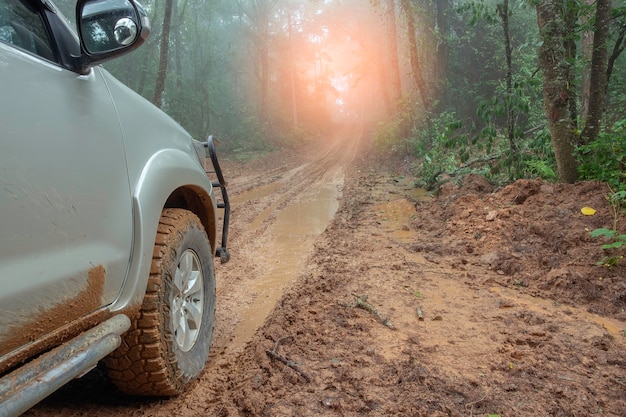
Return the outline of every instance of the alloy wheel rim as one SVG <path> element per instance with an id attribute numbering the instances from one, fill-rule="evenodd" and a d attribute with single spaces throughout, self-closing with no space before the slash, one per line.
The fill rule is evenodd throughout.
<path id="1" fill-rule="evenodd" d="M 199 336 L 204 307 L 204 287 L 203 276 L 200 261 L 196 253 L 192 249 L 188 249 L 183 252 L 174 274 L 172 286 L 173 294 L 171 305 L 171 327 L 175 342 L 181 350 L 187 352 L 194 346 Z"/>

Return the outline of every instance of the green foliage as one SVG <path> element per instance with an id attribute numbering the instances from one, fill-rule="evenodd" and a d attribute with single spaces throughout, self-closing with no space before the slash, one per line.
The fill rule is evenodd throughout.
<path id="1" fill-rule="evenodd" d="M 415 113 L 415 103 L 410 100 L 404 100 L 399 105 L 399 110 L 396 116 L 389 121 L 380 122 L 376 130 L 373 135 L 373 145 L 378 152 L 407 155 L 413 153 L 411 136 L 413 132 L 418 124 L 417 117 Z"/>
<path id="2" fill-rule="evenodd" d="M 619 249 L 626 244 L 626 234 L 618 234 L 617 230 L 612 230 L 605 228 L 599 228 L 590 232 L 591 237 L 597 238 L 601 236 L 610 242 L 602 245 L 602 249 L 609 251 Z M 623 259 L 622 255 L 612 254 L 603 257 L 597 264 L 599 266 L 604 266 L 609 267 L 617 265 Z"/>
<path id="3" fill-rule="evenodd" d="M 496 9 L 493 4 L 488 4 L 481 0 L 477 1 L 466 1 L 461 3 L 457 9 L 457 13 L 466 14 L 470 17 L 468 22 L 470 26 L 475 26 L 480 21 L 485 21 L 489 23 L 496 23 L 497 21 Z"/>
<path id="4" fill-rule="evenodd" d="M 626 234 L 618 234 L 617 230 L 612 230 L 605 228 L 594 229 L 591 233 L 591 237 L 595 238 L 601 236 L 605 237 L 605 239 L 610 241 L 610 243 L 601 245 L 603 249 L 616 249 L 620 248 L 626 244 Z"/>
<path id="5" fill-rule="evenodd" d="M 373 136 L 373 144 L 377 152 L 397 152 L 397 146 L 400 142 L 400 127 L 401 121 L 398 117 L 389 121 L 380 122 Z"/>
<path id="6" fill-rule="evenodd" d="M 272 150 L 272 146 L 266 139 L 268 135 L 267 128 L 260 123 L 254 116 L 247 116 L 241 115 L 240 122 L 237 126 L 232 126 L 223 139 L 224 148 L 226 152 L 233 153 L 238 159 L 247 159 L 252 155 L 268 152 Z"/>
<path id="7" fill-rule="evenodd" d="M 415 141 L 419 144 L 430 143 L 432 147 L 414 146 L 418 151 L 416 156 L 425 158 L 426 162 L 420 169 L 420 174 L 426 175 L 425 181 L 433 183 L 432 175 L 441 172 L 458 175 L 470 172 L 486 175 L 491 182 L 502 183 L 529 176 L 551 179 L 555 177 L 554 158 L 549 135 L 546 129 L 538 129 L 546 123 L 542 105 L 541 78 L 537 75 L 538 31 L 528 29 L 537 27 L 533 10 L 524 6 L 521 2 L 509 8 L 510 35 L 513 49 L 512 64 L 512 83 L 510 91 L 505 83 L 506 67 L 502 23 L 498 11 L 499 0 L 475 0 L 458 3 L 456 10 L 458 20 L 451 23 L 452 30 L 448 43 L 452 52 L 448 80 L 448 99 L 445 113 L 432 120 L 427 131 L 416 134 Z M 513 115 L 513 138 L 509 138 L 507 119 L 509 114 Z M 449 120 L 450 115 L 454 115 L 455 124 Z M 419 135 L 428 137 L 420 139 Z"/>
<path id="8" fill-rule="evenodd" d="M 176 2 L 163 108 L 196 137 L 201 138 L 213 133 L 227 150 L 245 155 L 299 142 L 324 131 L 319 127 L 334 116 L 328 110 L 328 98 L 334 94 L 345 102 L 346 114 L 367 116 L 369 111 L 377 117 L 385 82 L 380 82 L 379 91 L 371 90 L 372 98 L 357 93 L 364 86 L 380 81 L 375 74 L 388 72 L 389 68 L 378 69 L 389 59 L 371 56 L 383 33 L 379 15 L 369 16 L 365 9 L 378 13 L 383 2 L 374 1 L 355 8 L 356 1 L 322 2 L 272 1 L 274 10 L 255 19 L 254 1 L 195 0 Z M 435 2 L 413 2 L 420 33 L 436 34 L 436 42 L 428 43 L 429 35 L 416 37 L 423 54 L 423 74 L 431 93 L 443 85 L 433 98 L 439 102 L 438 115 L 422 115 L 422 105 L 406 97 L 394 118 L 379 125 L 374 142 L 377 150 L 400 156 L 410 155 L 423 161 L 418 173 L 431 185 L 441 173 L 482 173 L 495 183 L 530 176 L 554 180 L 555 164 L 549 134 L 545 128 L 541 74 L 537 69 L 539 39 L 534 3 L 522 0 L 512 2 L 508 10 L 512 49 L 512 92 L 504 84 L 506 72 L 502 22 L 497 9 L 502 0 L 445 1 L 449 8 L 435 16 Z M 626 112 L 626 57 L 621 55 L 615 63 L 607 94 L 606 124 L 616 124 L 612 131 L 602 133 L 596 141 L 579 149 L 582 178 L 606 181 L 617 189 L 624 183 L 625 141 L 623 116 Z M 164 4 L 156 0 L 142 0 L 152 23 L 152 35 L 141 49 L 127 56 L 106 63 L 106 68 L 145 97 L 152 98 L 155 83 Z M 352 43 L 376 46 L 362 56 L 351 69 L 332 68 L 329 45 L 348 37 Z M 626 8 L 618 2 L 614 5 L 610 50 L 617 40 L 626 15 Z M 515 131 L 514 143 L 521 152 L 513 156 L 506 129 L 508 109 L 514 113 Z M 330 78 L 344 72 L 351 74 L 349 89 L 339 92 L 330 82 Z M 407 53 L 402 39 L 406 21 L 397 19 L 400 58 Z M 74 16 L 75 0 L 56 0 L 69 18 Z M 263 58 L 268 60 L 270 76 L 264 84 L 260 77 Z M 571 64 L 578 74 L 586 64 L 578 57 Z M 433 53 L 443 52 L 440 67 L 433 64 Z M 404 97 L 410 96 L 410 83 L 402 81 Z M 268 89 L 265 106 L 261 105 L 263 86 Z M 318 42 L 310 42 L 309 35 L 319 35 Z M 376 30 L 362 32 L 360 28 L 364 25 Z M 266 21 L 268 31 L 257 25 Z M 321 37 L 320 26 L 326 28 Z"/>
<path id="9" fill-rule="evenodd" d="M 423 159 L 417 171 L 417 175 L 421 178 L 421 185 L 429 189 L 435 185 L 440 174 L 454 170 L 458 165 L 468 160 L 470 156 L 469 141 L 468 136 L 463 128 L 463 122 L 456 118 L 456 114 L 444 112 L 437 117 L 431 120 L 427 128 L 415 131 L 411 141 L 414 155 Z"/>
<path id="10" fill-rule="evenodd" d="M 609 252 L 609 254 L 601 259 L 597 264 L 600 266 L 605 266 L 610 267 L 618 264 L 624 257 L 617 252 L 622 246 L 626 246 L 626 234 L 620 234 L 618 231 L 618 220 L 619 216 L 624 214 L 624 209 L 626 206 L 626 191 L 622 190 L 610 194 L 609 198 L 609 202 L 613 210 L 614 220 L 613 225 L 613 229 L 603 228 L 596 229 L 590 232 L 591 237 L 595 238 L 600 237 L 604 237 L 607 242 L 601 246 L 604 250 Z"/>
<path id="11" fill-rule="evenodd" d="M 558 176 L 554 168 L 554 165 L 547 161 L 539 159 L 534 159 L 525 162 L 526 167 L 528 173 L 530 177 L 538 177 L 550 181 L 557 181 Z"/>
<path id="12" fill-rule="evenodd" d="M 626 189 L 626 118 L 614 124 L 613 130 L 601 132 L 597 139 L 589 144 L 577 147 L 577 154 L 580 162 L 579 169 L 581 179 L 602 181 L 608 183 L 613 189 L 620 190 Z"/>
<path id="13" fill-rule="evenodd" d="M 472 121 L 464 121 L 458 118 L 456 114 L 449 112 L 444 112 L 425 123 L 416 123 L 409 133 L 408 137 L 398 139 L 402 124 L 401 120 L 393 120 L 383 125 L 376 138 L 378 149 L 391 149 L 395 152 L 403 152 L 411 155 L 422 163 L 417 168 L 416 175 L 421 178 L 421 185 L 430 189 L 438 184 L 440 175 L 445 174 L 460 176 L 471 173 L 483 175 L 493 183 L 505 183 L 521 177 L 539 177 L 549 180 L 556 180 L 556 172 L 549 134 L 546 129 L 539 129 L 525 138 L 521 133 L 518 138 L 518 146 L 525 151 L 513 160 L 508 139 L 495 123 L 488 124 L 479 131 L 472 125 Z"/>

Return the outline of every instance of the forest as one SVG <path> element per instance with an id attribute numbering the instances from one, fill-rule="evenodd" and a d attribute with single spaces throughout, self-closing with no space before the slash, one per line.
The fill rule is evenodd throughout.
<path id="1" fill-rule="evenodd" d="M 174 118 L 199 140 L 211 134 L 219 139 L 223 150 L 242 158 L 326 136 L 332 127 L 344 123 L 361 123 L 370 134 L 378 153 L 412 161 L 411 168 L 429 189 L 446 177 L 477 172 L 498 185 L 529 176 L 570 183 L 583 179 L 597 179 L 607 182 L 616 193 L 625 192 L 624 167 L 626 152 L 626 36 L 626 2 L 618 0 L 142 0 L 152 25 L 151 37 L 139 51 L 104 65 L 115 75 Z M 75 1 L 57 0 L 62 11 L 71 19 Z"/>
<path id="2" fill-rule="evenodd" d="M 122 395 L 109 381 L 102 366 L 71 383 L 27 413 L 29 417 L 88 416 L 249 416 L 433 416 L 533 417 L 626 416 L 626 227 L 626 0 L 140 0 L 151 20 L 151 35 L 137 51 L 103 64 L 109 71 L 175 119 L 198 140 L 215 135 L 233 209 L 228 242 L 233 261 L 216 265 L 216 321 L 206 371 L 183 396 L 168 398 L 140 398 Z M 53 0 L 71 20 L 76 0 Z"/>

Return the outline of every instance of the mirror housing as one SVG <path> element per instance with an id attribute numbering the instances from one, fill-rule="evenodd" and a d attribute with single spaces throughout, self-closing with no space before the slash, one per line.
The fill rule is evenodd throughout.
<path id="1" fill-rule="evenodd" d="M 147 15 L 141 5 L 136 0 L 79 0 L 76 7 L 76 16 L 81 48 L 81 55 L 79 73 L 83 74 L 88 72 L 89 68 L 132 51 L 144 43 L 150 33 L 150 27 Z"/>

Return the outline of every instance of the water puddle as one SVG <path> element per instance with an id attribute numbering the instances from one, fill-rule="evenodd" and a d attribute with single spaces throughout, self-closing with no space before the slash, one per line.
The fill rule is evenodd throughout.
<path id="1" fill-rule="evenodd" d="M 233 208 L 237 207 L 249 201 L 257 200 L 268 196 L 274 193 L 280 186 L 279 182 L 275 182 L 263 186 L 254 188 L 248 191 L 236 196 L 231 198 L 230 203 Z"/>
<path id="2" fill-rule="evenodd" d="M 285 287 L 290 281 L 299 275 L 305 266 L 307 257 L 312 249 L 314 241 L 326 228 L 338 209 L 340 194 L 340 186 L 344 182 L 342 177 L 340 184 L 335 181 L 315 189 L 306 193 L 277 214 L 277 219 L 268 232 L 272 235 L 272 243 L 270 247 L 265 248 L 264 257 L 267 263 L 265 274 L 250 289 L 250 293 L 257 296 L 252 303 L 242 314 L 243 318 L 233 333 L 232 346 L 238 348 L 244 344 L 254 332 L 263 322 L 282 294 Z M 267 214 L 260 213 L 259 217 L 267 217 L 274 207 L 270 207 Z M 254 224 L 249 225 L 253 228 Z"/>
<path id="3" fill-rule="evenodd" d="M 373 206 L 374 213 L 379 222 L 386 226 L 390 234 L 399 242 L 410 242 L 416 237 L 416 231 L 410 229 L 408 226 L 409 221 L 416 215 L 416 209 L 412 203 L 405 199 L 401 199 Z"/>
<path id="4" fill-rule="evenodd" d="M 420 188 L 411 188 L 410 190 L 406 191 L 407 196 L 412 199 L 416 201 L 424 202 L 429 200 L 432 198 L 428 191 L 424 189 Z"/>

